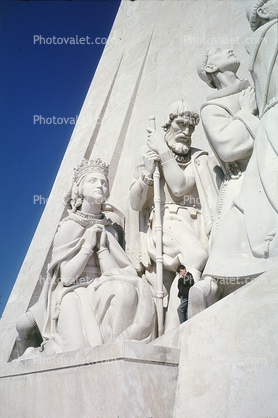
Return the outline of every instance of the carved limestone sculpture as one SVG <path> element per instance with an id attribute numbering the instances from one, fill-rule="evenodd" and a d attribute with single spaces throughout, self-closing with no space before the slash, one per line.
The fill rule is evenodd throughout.
<path id="1" fill-rule="evenodd" d="M 277 118 L 278 114 L 277 101 L 277 28 L 278 6 L 277 1 L 272 0 L 264 1 L 260 0 L 252 3 L 248 8 L 247 13 L 254 35 L 247 47 L 250 57 L 250 62 L 249 66 L 255 87 L 257 105 L 261 121 L 256 123 L 256 129 L 252 130 L 250 125 L 246 126 L 253 135 L 255 141 L 253 154 L 248 164 L 238 195 L 234 195 L 227 210 L 219 223 L 212 246 L 212 250 L 204 273 L 217 278 L 214 283 L 209 279 L 205 279 L 201 295 L 197 285 L 191 294 L 190 314 L 193 315 L 248 281 L 273 267 L 277 266 L 278 244 L 277 236 L 278 228 L 277 214 L 278 210 L 278 182 Z M 222 283 L 219 287 L 219 278 Z M 209 282 L 212 288 L 208 288 Z"/>
<path id="2" fill-rule="evenodd" d="M 246 228 L 248 240 L 252 254 L 252 267 L 255 271 L 263 272 L 277 266 L 278 244 L 278 113 L 278 63 L 277 59 L 278 43 L 277 33 L 278 29 L 278 2 L 274 0 L 258 0 L 251 3 L 247 11 L 247 17 L 254 32 L 251 43 L 247 45 L 247 50 L 250 56 L 249 68 L 255 85 L 257 105 L 259 110 L 260 124 L 255 140 L 254 152 L 247 168 L 242 190 L 235 203 L 239 210 L 244 213 L 244 221 Z"/>
<path id="3" fill-rule="evenodd" d="M 146 267 L 150 272 L 156 261 L 156 238 L 154 229 L 155 217 L 155 212 L 153 208 L 154 195 L 153 190 L 153 175 L 155 168 L 155 161 L 159 161 L 160 177 L 160 189 L 162 218 L 163 244 L 163 265 L 165 276 L 164 282 L 168 292 L 173 280 L 176 269 L 180 264 L 186 265 L 187 270 L 191 272 L 195 281 L 199 280 L 208 256 L 207 250 L 208 238 L 211 228 L 214 208 L 214 203 L 217 199 L 219 181 L 218 176 L 222 174 L 221 169 L 217 170 L 215 161 L 209 157 L 207 152 L 191 147 L 191 136 L 199 121 L 199 117 L 190 104 L 181 100 L 171 104 L 163 127 L 166 133 L 164 138 L 157 130 L 149 129 L 147 146 L 142 150 L 143 157 L 137 167 L 134 181 L 130 189 L 130 201 L 133 209 L 140 212 L 140 228 L 143 255 L 142 259 Z M 166 331 L 175 326 L 179 325 L 176 309 L 179 304 L 177 285 L 176 279 L 172 285 L 166 323 Z M 170 279 L 167 284 L 167 272 L 172 272 Z"/>
<path id="4" fill-rule="evenodd" d="M 200 60 L 197 67 L 198 75 L 211 87 L 217 89 L 201 107 L 201 118 L 207 138 L 225 174 L 219 196 L 217 217 L 214 222 L 211 238 L 209 258 L 201 281 L 191 289 L 189 304 L 189 318 L 245 283 L 241 280 L 237 280 L 231 284 L 229 278 L 238 277 L 237 264 L 231 254 L 233 250 L 229 245 L 228 228 L 232 222 L 232 228 L 237 228 L 237 238 L 235 252 L 240 251 L 238 244 L 244 234 L 244 228 L 239 228 L 229 216 L 234 199 L 240 192 L 247 165 L 251 156 L 255 137 L 260 120 L 255 116 L 257 109 L 254 91 L 247 80 L 242 81 L 236 76 L 240 63 L 231 49 L 210 48 Z"/>
<path id="5" fill-rule="evenodd" d="M 43 340 L 42 346 L 46 354 L 74 350 L 86 347 L 91 347 L 117 340 L 134 340 L 149 341 L 153 337 L 155 313 L 150 286 L 144 279 L 139 278 L 117 240 L 117 235 L 111 221 L 102 211 L 102 206 L 108 196 L 107 167 L 100 159 L 89 161 L 85 160 L 74 171 L 74 179 L 72 188 L 66 199 L 71 207 L 70 215 L 62 220 L 55 236 L 52 257 L 49 267 L 48 278 L 38 303 L 29 309 L 18 322 L 17 327 L 22 344 L 29 341 L 32 346 L 32 336 L 38 332 Z"/>

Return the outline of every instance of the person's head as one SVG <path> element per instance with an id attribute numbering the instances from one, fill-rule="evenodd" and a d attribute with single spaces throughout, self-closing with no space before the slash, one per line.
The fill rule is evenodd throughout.
<path id="1" fill-rule="evenodd" d="M 95 160 L 88 161 L 83 158 L 81 165 L 74 169 L 73 184 L 71 190 L 65 198 L 66 203 L 70 204 L 73 211 L 81 207 L 84 200 L 85 200 L 89 203 L 102 205 L 108 197 L 109 193 L 108 178 L 107 180 L 108 172 L 108 167 L 99 157 Z"/>
<path id="2" fill-rule="evenodd" d="M 170 105 L 166 116 L 164 125 L 162 126 L 165 131 L 165 140 L 168 146 L 171 150 L 177 154 L 187 154 L 191 147 L 191 136 L 195 129 L 195 127 L 199 122 L 199 116 L 193 107 L 188 102 L 181 100 L 175 102 Z"/>
<path id="3" fill-rule="evenodd" d="M 254 31 L 264 24 L 274 19 L 278 18 L 278 0 L 256 0 L 249 3 L 246 12 L 247 18 L 250 24 L 252 31 Z"/>
<path id="4" fill-rule="evenodd" d="M 178 273 L 176 274 L 182 275 L 186 274 L 187 271 L 185 266 L 183 265 L 179 265 L 176 271 Z"/>
<path id="5" fill-rule="evenodd" d="M 212 88 L 218 88 L 218 75 L 223 73 L 228 72 L 236 74 L 240 65 L 239 61 L 234 54 L 233 50 L 229 48 L 223 49 L 215 47 L 216 48 L 211 48 L 205 52 L 198 62 L 197 67 L 197 72 L 200 78 L 208 84 Z"/>

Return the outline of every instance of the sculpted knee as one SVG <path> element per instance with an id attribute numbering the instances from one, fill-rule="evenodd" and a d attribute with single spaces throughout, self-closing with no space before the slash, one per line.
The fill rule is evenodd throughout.
<path id="1" fill-rule="evenodd" d="M 192 266 L 193 267 L 199 271 L 202 271 L 206 263 L 208 258 L 208 254 L 205 248 L 200 244 L 201 245 L 195 246 L 193 247 L 192 252 L 192 256 L 190 256 L 190 263 Z"/>
<path id="2" fill-rule="evenodd" d="M 198 258 L 199 256 L 200 269 L 198 270 L 203 270 L 204 267 L 206 263 L 208 258 L 208 254 L 205 248 L 203 247 L 202 246 L 199 250 Z"/>
<path id="3" fill-rule="evenodd" d="M 218 292 L 218 285 L 215 280 L 211 279 L 210 284 L 211 293 L 214 294 Z"/>
<path id="4" fill-rule="evenodd" d="M 116 298 L 123 303 L 135 307 L 137 306 L 138 298 L 137 291 L 135 287 L 131 284 L 126 282 L 118 282 L 116 285 L 115 294 Z"/>
<path id="5" fill-rule="evenodd" d="M 210 306 L 219 300 L 219 288 L 217 282 L 213 279 L 209 277 L 206 278 L 210 285 L 209 291 L 208 292 L 206 296 L 207 300 L 207 306 Z"/>
<path id="6" fill-rule="evenodd" d="M 136 309 L 138 298 L 137 292 L 135 287 L 133 284 L 118 280 L 120 281 L 108 282 L 103 284 L 97 292 L 99 292 L 99 297 L 104 298 L 110 300 L 111 305 L 115 306 L 116 305 L 128 305 L 132 306 Z M 101 290 L 101 293 L 98 291 Z"/>
<path id="7" fill-rule="evenodd" d="M 24 313 L 20 318 L 16 325 L 16 328 L 19 335 L 24 338 L 27 339 L 33 336 L 36 332 L 36 327 L 34 326 L 26 313 Z"/>
<path id="8" fill-rule="evenodd" d="M 194 288 L 196 288 L 200 290 L 203 293 L 204 297 L 207 297 L 211 290 L 211 280 L 213 280 L 209 277 L 205 277 L 207 278 L 201 280 L 194 284 Z"/>

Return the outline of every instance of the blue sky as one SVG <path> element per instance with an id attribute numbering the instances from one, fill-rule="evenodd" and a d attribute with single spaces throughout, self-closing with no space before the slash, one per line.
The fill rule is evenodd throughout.
<path id="1" fill-rule="evenodd" d="M 1 257 L 0 290 L 0 315 L 4 309 L 44 208 L 43 199 L 48 197 L 74 127 L 73 121 L 79 113 L 103 50 L 105 41 L 108 37 L 121 0 L 75 1 L 10 1 L 2 0 L 0 8 L 0 46 L 1 64 L 0 71 L 2 96 L 0 101 L 1 127 L 1 193 L 2 199 L 1 210 Z M 52 123 L 43 124 L 43 118 L 51 118 Z M 57 38 L 64 38 L 63 43 L 57 44 Z M 57 125 L 57 118 L 62 118 L 63 123 Z"/>

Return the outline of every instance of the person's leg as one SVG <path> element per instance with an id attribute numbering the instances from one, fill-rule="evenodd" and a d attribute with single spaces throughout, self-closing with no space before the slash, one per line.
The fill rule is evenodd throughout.
<path id="1" fill-rule="evenodd" d="M 180 322 L 180 324 L 186 321 L 187 317 L 187 313 L 188 299 L 183 297 L 181 297 L 181 303 L 177 310 Z"/>

